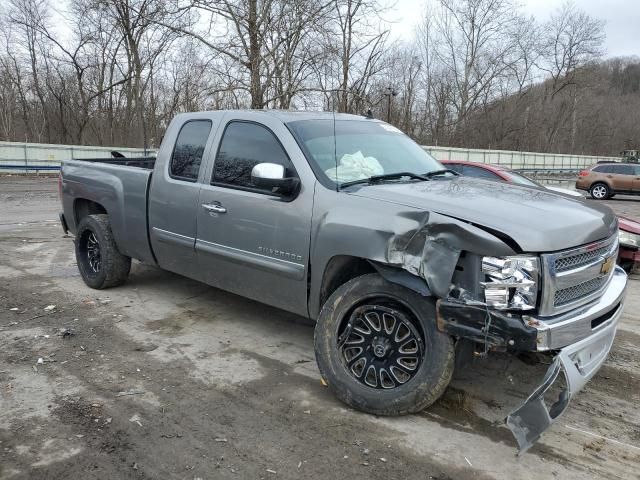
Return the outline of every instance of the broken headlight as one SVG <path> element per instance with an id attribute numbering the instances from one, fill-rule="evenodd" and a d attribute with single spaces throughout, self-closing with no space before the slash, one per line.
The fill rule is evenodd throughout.
<path id="1" fill-rule="evenodd" d="M 485 275 L 485 281 L 480 283 L 484 289 L 485 301 L 486 305 L 497 309 L 506 309 L 529 310 L 535 308 L 537 299 L 539 274 L 539 258 L 532 256 L 514 256 L 510 257 L 482 257 L 482 271 Z"/>

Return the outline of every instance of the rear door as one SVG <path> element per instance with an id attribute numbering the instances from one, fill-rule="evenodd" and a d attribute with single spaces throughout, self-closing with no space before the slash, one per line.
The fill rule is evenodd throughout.
<path id="1" fill-rule="evenodd" d="M 633 179 L 632 188 L 634 193 L 640 193 L 640 165 L 634 164 L 633 166 L 632 164 L 633 172 L 634 172 Z"/>
<path id="2" fill-rule="evenodd" d="M 213 138 L 212 133 L 217 125 L 214 114 L 207 118 L 193 114 L 175 119 L 166 135 L 166 141 L 170 143 L 167 148 L 161 147 L 152 179 L 149 195 L 149 232 L 151 244 L 158 263 L 162 268 L 194 278 L 202 278 L 196 264 L 195 245 L 199 193 L 204 172 L 205 159 L 209 157 Z"/>
<path id="3" fill-rule="evenodd" d="M 610 165 L 610 169 L 611 173 L 606 176 L 611 179 L 614 191 L 619 192 L 632 192 L 633 188 L 635 173 L 634 166 L 629 164 L 622 164 L 618 165 Z"/>
<path id="4" fill-rule="evenodd" d="M 200 192 L 197 211 L 197 230 L 196 250 L 200 267 L 205 271 L 207 282 L 226 290 L 301 314 L 307 315 L 307 274 L 313 197 L 315 181 L 301 179 L 301 189 L 294 198 L 286 198 L 255 186 L 251 181 L 251 169 L 258 163 L 276 163 L 284 166 L 288 176 L 299 177 L 299 167 L 306 161 L 292 136 L 282 122 L 267 114 L 251 112 L 235 112 L 227 115 L 216 139 L 217 149 L 212 168 Z"/>

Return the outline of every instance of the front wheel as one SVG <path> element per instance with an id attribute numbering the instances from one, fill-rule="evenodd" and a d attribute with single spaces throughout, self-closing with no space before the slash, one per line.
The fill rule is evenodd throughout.
<path id="1" fill-rule="evenodd" d="M 591 187 L 590 192 L 591 197 L 596 200 L 605 200 L 611 196 L 611 192 L 609 186 L 604 183 L 596 183 Z"/>
<path id="2" fill-rule="evenodd" d="M 94 289 L 102 289 L 120 285 L 125 282 L 130 272 L 131 258 L 121 254 L 118 250 L 110 226 L 108 217 L 105 213 L 85 216 L 79 223 L 75 241 L 75 252 L 77 265 L 85 284 Z"/>
<path id="3" fill-rule="evenodd" d="M 341 401 L 359 410 L 378 415 L 399 415 L 421 411 L 437 400 L 444 392 L 452 377 L 454 366 L 454 351 L 452 338 L 436 329 L 435 302 L 404 287 L 387 281 L 377 274 L 368 274 L 353 279 L 337 289 L 322 308 L 315 330 L 315 354 L 320 371 L 328 385 Z"/>

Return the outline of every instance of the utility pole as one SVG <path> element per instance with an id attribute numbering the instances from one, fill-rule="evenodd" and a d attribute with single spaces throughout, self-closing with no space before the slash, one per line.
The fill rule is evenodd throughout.
<path id="1" fill-rule="evenodd" d="M 390 123 L 391 115 L 391 101 L 392 97 L 398 96 L 398 92 L 393 89 L 394 88 L 390 86 L 386 88 L 385 89 L 384 95 L 387 96 L 387 123 Z"/>

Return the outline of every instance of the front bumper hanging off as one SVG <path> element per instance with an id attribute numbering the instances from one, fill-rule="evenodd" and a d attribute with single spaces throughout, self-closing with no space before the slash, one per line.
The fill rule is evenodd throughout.
<path id="1" fill-rule="evenodd" d="M 597 372 L 604 363 L 613 344 L 618 322 L 622 314 L 624 297 L 626 286 L 626 275 L 618 266 L 608 289 L 598 303 L 576 318 L 577 335 L 584 332 L 584 322 L 595 325 L 590 335 L 559 350 L 547 371 L 542 383 L 521 406 L 507 417 L 506 422 L 517 441 L 520 453 L 526 451 L 539 439 L 541 435 L 566 409 L 571 399 Z M 547 409 L 544 397 L 558 381 L 562 372 L 565 379 L 565 386 L 560 392 L 557 400 Z M 598 305 L 609 308 L 605 322 L 596 323 L 604 315 L 598 312 Z M 556 332 L 565 336 L 569 334 L 567 323 L 563 321 Z M 545 325 L 543 329 L 545 335 L 554 330 Z M 556 334 L 555 339 L 560 338 Z"/>
<path id="2" fill-rule="evenodd" d="M 521 406 L 507 417 L 506 423 L 511 430 L 518 444 L 520 452 L 524 452 L 534 444 L 545 430 L 565 411 L 571 398 L 591 379 L 603 364 L 613 344 L 620 312 L 616 316 L 614 321 L 591 336 L 560 350 L 546 373 L 543 382 Z M 548 410 L 543 397 L 554 385 L 559 378 L 561 372 L 565 375 L 566 385 L 555 402 Z"/>
<path id="3" fill-rule="evenodd" d="M 439 330 L 454 336 L 485 344 L 488 349 L 493 348 L 514 351 L 554 352 L 555 356 L 540 385 L 521 406 L 507 417 L 507 424 L 517 441 L 520 452 L 524 452 L 537 441 L 542 433 L 565 411 L 571 399 L 595 374 L 605 361 L 613 343 L 618 322 L 622 314 L 628 276 L 617 266 L 606 289 L 598 300 L 573 311 L 553 317 L 520 316 L 488 309 L 482 306 L 467 304 L 449 299 L 442 299 L 437 302 L 437 326 Z M 560 374 L 564 376 L 565 384 L 555 402 L 548 409 L 543 398 L 561 379 Z"/>

